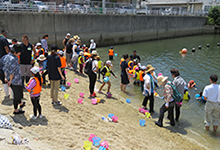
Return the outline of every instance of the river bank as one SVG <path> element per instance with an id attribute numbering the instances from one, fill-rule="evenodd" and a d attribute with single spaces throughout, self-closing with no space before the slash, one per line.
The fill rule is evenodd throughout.
<path id="1" fill-rule="evenodd" d="M 77 149 L 75 150 L 83 149 L 83 142 L 88 140 L 89 134 L 94 134 L 100 137 L 102 141 L 106 140 L 109 144 L 109 149 L 116 150 L 123 150 L 156 149 L 186 149 L 184 150 L 193 149 L 195 150 L 200 149 L 207 149 L 192 139 L 190 139 L 174 131 L 178 131 L 178 125 L 171 130 L 170 131 L 170 126 L 165 124 L 165 128 L 160 128 L 155 125 L 153 119 L 147 118 L 130 105 L 125 102 L 125 96 L 119 96 L 118 93 L 122 91 L 114 90 L 113 92 L 113 98 L 108 99 L 104 94 L 97 94 L 97 97 L 101 98 L 101 103 L 92 106 L 91 101 L 88 97 L 88 78 L 84 78 L 67 69 L 67 80 L 72 83 L 71 87 L 64 92 L 59 91 L 59 100 L 63 102 L 63 106 L 55 106 L 51 105 L 50 92 L 50 88 L 43 88 L 41 98 L 42 112 L 43 118 L 41 119 L 31 120 L 29 116 L 33 113 L 33 108 L 29 97 L 29 93 L 24 92 L 24 95 L 27 107 L 24 107 L 25 113 L 24 115 L 13 115 L 12 99 L 8 101 L 4 100 L 4 92 L 1 90 L 0 114 L 4 115 L 8 115 L 9 120 L 15 125 L 16 130 L 22 130 L 32 135 L 31 139 L 36 137 L 38 141 L 45 143 L 51 146 L 51 149 Z M 112 113 L 119 117 L 118 123 L 108 122 L 103 121 L 100 117 L 107 117 L 109 113 Z M 83 104 L 78 104 L 77 101 L 80 92 L 85 93 Z M 139 124 L 140 119 L 146 119 L 146 126 L 142 128 Z M 64 93 L 70 94 L 68 99 L 64 99 Z M 74 83 L 74 78 L 79 78 L 79 83 Z M 95 85 L 99 88 L 100 82 Z M 99 148 L 93 147 L 94 150 Z M 7 149 L 10 149 L 9 145 Z"/>

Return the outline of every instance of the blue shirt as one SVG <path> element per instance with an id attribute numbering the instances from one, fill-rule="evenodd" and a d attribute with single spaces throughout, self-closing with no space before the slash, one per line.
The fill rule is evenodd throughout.
<path id="1" fill-rule="evenodd" d="M 217 84 L 212 84 L 208 85 L 204 88 L 203 92 L 203 96 L 208 98 L 206 99 L 211 102 L 217 102 L 218 95 L 218 91 L 219 85 Z"/>
<path id="2" fill-rule="evenodd" d="M 6 55 L 2 58 L 3 60 L 3 70 L 6 75 L 7 80 L 9 81 L 10 79 L 10 75 L 14 75 L 14 76 L 11 82 L 12 85 L 22 85 L 22 81 L 20 73 L 20 65 L 18 63 L 18 58 L 12 54 L 10 53 Z"/>

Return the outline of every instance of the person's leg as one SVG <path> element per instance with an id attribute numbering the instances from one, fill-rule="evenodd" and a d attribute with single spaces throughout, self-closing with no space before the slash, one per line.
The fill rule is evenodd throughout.
<path id="1" fill-rule="evenodd" d="M 19 112 L 18 107 L 19 103 L 21 106 L 20 102 L 21 104 L 21 89 L 23 92 L 23 90 L 22 86 L 11 85 L 12 91 L 13 89 L 14 97 L 13 103 L 14 105 L 14 112 Z"/>
<path id="2" fill-rule="evenodd" d="M 206 130 L 209 131 L 209 129 L 211 122 L 210 120 L 212 111 L 212 106 L 210 102 L 208 100 L 205 105 L 205 112 L 204 119 Z"/>
<path id="3" fill-rule="evenodd" d="M 165 103 L 161 106 L 160 111 L 160 113 L 159 118 L 157 123 L 156 121 L 156 125 L 160 126 L 161 128 L 163 126 L 163 122 L 164 114 L 168 109 L 166 108 Z"/>
<path id="4" fill-rule="evenodd" d="M 127 84 L 124 84 L 123 87 L 123 92 L 125 93 L 126 88 Z"/>
<path id="5" fill-rule="evenodd" d="M 170 121 L 170 125 L 175 126 L 174 115 L 174 110 L 175 102 L 171 102 L 169 103 L 168 112 L 169 119 Z"/>
<path id="6" fill-rule="evenodd" d="M 54 80 L 50 80 L 51 86 L 51 99 L 54 100 L 54 86 L 55 88 Z"/>
<path id="7" fill-rule="evenodd" d="M 22 87 L 25 88 L 24 84 L 25 72 L 25 65 L 22 65 L 21 63 L 20 68 L 20 72 L 22 80 Z"/>
<path id="8" fill-rule="evenodd" d="M 99 89 L 99 91 L 100 93 L 102 89 L 105 85 L 105 82 L 103 82 L 103 83 Z"/>
<path id="9" fill-rule="evenodd" d="M 212 117 L 213 131 L 216 132 L 219 124 L 219 112 L 220 108 L 219 103 L 213 103 L 214 108 L 212 113 Z"/>
<path id="10" fill-rule="evenodd" d="M 98 71 L 98 80 L 100 80 L 101 68 L 99 68 Z"/>
<path id="11" fill-rule="evenodd" d="M 89 87 L 90 95 L 94 94 L 92 92 L 92 77 L 90 73 L 89 78 Z"/>
<path id="12" fill-rule="evenodd" d="M 143 93 L 144 86 L 144 82 L 142 80 L 141 82 L 141 90 Z"/>
<path id="13" fill-rule="evenodd" d="M 58 94 L 59 90 L 60 80 L 56 80 L 55 82 L 54 80 L 54 101 L 57 102 L 58 100 Z"/>
<path id="14" fill-rule="evenodd" d="M 143 102 L 142 101 L 142 106 L 144 106 L 144 108 L 147 108 L 147 104 L 149 97 L 150 96 L 145 96 Z"/>
<path id="15" fill-rule="evenodd" d="M 37 115 L 37 102 L 35 98 L 36 97 L 31 97 L 31 101 L 33 105 L 33 110 L 35 118 Z"/>
<path id="16" fill-rule="evenodd" d="M 91 92 L 93 95 L 94 91 L 95 85 L 97 79 L 97 75 L 94 73 L 92 73 L 92 80 L 91 85 L 92 83 L 91 88 Z"/>
<path id="17" fill-rule="evenodd" d="M 149 97 L 150 101 L 150 105 L 149 103 L 150 108 L 149 112 L 152 113 L 154 113 L 154 95 L 152 93 Z"/>
<path id="18" fill-rule="evenodd" d="M 108 91 L 106 92 L 110 92 L 111 85 L 110 81 L 107 82 L 108 86 Z"/>
<path id="19" fill-rule="evenodd" d="M 40 102 L 40 96 L 39 96 L 37 98 L 36 96 L 37 109 L 40 116 L 41 114 L 41 106 L 39 100 Z"/>
<path id="20" fill-rule="evenodd" d="M 83 64 L 80 64 L 80 73 L 83 74 Z"/>
<path id="21" fill-rule="evenodd" d="M 179 121 L 180 111 L 181 105 L 179 105 L 175 104 L 176 117 L 175 120 L 178 121 Z"/>

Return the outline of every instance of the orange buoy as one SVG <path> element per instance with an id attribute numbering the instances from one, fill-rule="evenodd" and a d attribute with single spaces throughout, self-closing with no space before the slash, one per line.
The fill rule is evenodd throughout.
<path id="1" fill-rule="evenodd" d="M 182 51 L 182 53 L 187 53 L 187 49 L 185 48 L 183 48 Z"/>

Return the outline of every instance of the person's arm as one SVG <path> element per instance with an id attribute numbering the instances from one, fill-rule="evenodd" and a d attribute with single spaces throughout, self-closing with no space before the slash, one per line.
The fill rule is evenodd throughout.
<path id="1" fill-rule="evenodd" d="M 95 63 L 95 67 L 96 69 L 92 71 L 97 72 L 98 72 L 98 63 L 99 62 Z"/>
<path id="2" fill-rule="evenodd" d="M 36 82 L 35 79 L 32 79 L 30 83 L 28 83 L 30 84 L 25 87 L 27 90 L 31 90 L 32 89 L 36 86 Z"/>
<path id="3" fill-rule="evenodd" d="M 112 72 L 112 71 L 111 69 L 110 73 L 116 78 L 118 77 Z"/>
<path id="4" fill-rule="evenodd" d="M 9 48 L 10 47 L 6 46 L 4 47 L 7 54 L 9 53 Z"/>
<path id="5" fill-rule="evenodd" d="M 62 43 L 64 47 L 65 49 L 66 47 L 65 43 L 66 39 L 65 38 Z"/>
<path id="6" fill-rule="evenodd" d="M 56 66 L 57 66 L 58 71 L 60 75 L 63 80 L 65 79 L 63 75 L 62 74 L 61 68 L 62 64 L 61 66 L 61 61 L 59 56 L 55 56 L 57 57 L 56 61 L 57 59 L 56 63 L 57 62 Z"/>
<path id="7" fill-rule="evenodd" d="M 57 68 L 60 75 L 63 80 L 65 80 L 65 78 L 62 74 L 61 67 L 59 67 Z"/>
<path id="8" fill-rule="evenodd" d="M 32 61 L 31 59 L 31 64 L 33 64 L 36 58 L 36 50 L 33 44 L 32 46 L 34 54 L 33 59 Z"/>
<path id="9" fill-rule="evenodd" d="M 141 60 L 139 56 L 137 56 L 137 57 L 139 61 L 139 64 Z"/>
<path id="10" fill-rule="evenodd" d="M 10 74 L 10 80 L 8 82 L 8 86 L 10 86 L 13 78 L 14 76 L 14 74 Z"/>

